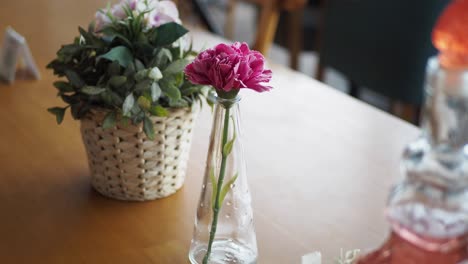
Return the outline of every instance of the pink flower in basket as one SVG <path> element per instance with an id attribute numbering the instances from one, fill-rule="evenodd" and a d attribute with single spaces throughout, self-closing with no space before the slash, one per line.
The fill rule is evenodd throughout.
<path id="1" fill-rule="evenodd" d="M 121 20 L 127 18 L 127 14 L 124 8 L 128 8 L 136 13 L 149 12 L 144 16 L 148 27 L 157 27 L 170 22 L 175 22 L 181 24 L 177 7 L 173 1 L 165 0 L 160 1 L 158 0 L 151 0 L 147 1 L 141 0 L 123 0 L 106 10 L 99 10 L 95 16 L 96 28 L 96 32 L 104 28 L 112 22 L 106 13 L 110 13 L 115 18 Z"/>
<path id="2" fill-rule="evenodd" d="M 194 61 L 185 68 L 185 73 L 191 83 L 203 85 L 212 85 L 218 91 L 229 92 L 233 90 L 238 90 L 242 88 L 246 88 L 254 90 L 258 92 L 262 92 L 272 90 L 271 86 L 266 85 L 271 79 L 272 75 L 272 71 L 265 68 L 265 59 L 261 52 L 250 50 L 247 44 L 237 42 L 231 45 L 220 44 L 199 54 Z"/>
<path id="3" fill-rule="evenodd" d="M 179 13 L 177 7 L 174 2 L 164 0 L 166 1 L 153 2 L 155 3 L 154 7 L 151 7 L 152 10 L 149 15 L 149 22 L 150 26 L 157 27 L 164 24 L 171 22 L 175 22 L 180 24 L 181 22 L 179 18 Z"/>

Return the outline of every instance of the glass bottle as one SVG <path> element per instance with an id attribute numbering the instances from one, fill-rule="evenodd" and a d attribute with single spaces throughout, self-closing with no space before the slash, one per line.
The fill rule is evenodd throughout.
<path id="1" fill-rule="evenodd" d="M 239 105 L 240 97 L 232 99 L 217 98 L 215 107 L 214 116 L 205 174 L 195 221 L 194 233 L 189 254 L 190 261 L 194 264 L 228 264 L 232 263 L 241 264 L 251 264 L 256 263 L 258 254 L 253 219 L 253 213 L 251 205 L 251 199 L 246 176 L 245 163 L 241 140 L 241 128 L 239 112 Z"/>
<path id="2" fill-rule="evenodd" d="M 392 227 L 392 231 L 389 238 L 380 249 L 360 259 L 357 264 L 445 264 L 468 263 L 468 123 L 468 69 L 450 69 L 440 65 L 437 58 L 433 58 L 428 62 L 427 75 L 427 101 L 422 121 L 423 134 L 417 141 L 409 145 L 404 153 L 402 163 L 405 175 L 405 179 L 393 189 L 390 195 L 386 211 L 386 215 Z"/>

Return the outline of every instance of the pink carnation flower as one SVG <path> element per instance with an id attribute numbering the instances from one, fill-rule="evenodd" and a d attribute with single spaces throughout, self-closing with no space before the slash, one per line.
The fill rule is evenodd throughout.
<path id="1" fill-rule="evenodd" d="M 250 50 L 247 44 L 238 42 L 231 45 L 221 44 L 212 49 L 209 49 L 199 54 L 195 61 L 188 65 L 185 70 L 185 73 L 191 83 L 203 85 L 211 85 L 217 90 L 228 92 L 232 90 L 238 90 L 242 88 L 248 88 L 260 92 L 269 91 L 273 87 L 265 85 L 271 80 L 272 74 L 271 70 L 265 69 L 265 59 L 263 55 L 256 51 Z"/>

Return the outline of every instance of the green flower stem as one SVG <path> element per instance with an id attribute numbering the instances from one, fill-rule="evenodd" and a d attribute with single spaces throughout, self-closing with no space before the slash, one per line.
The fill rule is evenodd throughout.
<path id="1" fill-rule="evenodd" d="M 224 125 L 221 150 L 222 154 L 222 158 L 220 172 L 217 185 L 215 202 L 213 209 L 213 218 L 211 227 L 210 236 L 207 252 L 203 260 L 203 264 L 207 264 L 211 253 L 212 245 L 213 244 L 216 232 L 220 208 L 221 208 L 220 199 L 221 190 L 222 188 L 225 175 L 227 156 L 230 154 L 225 154 L 223 150 L 228 140 L 230 110 L 230 106 L 227 106 L 225 112 L 224 121 Z"/>

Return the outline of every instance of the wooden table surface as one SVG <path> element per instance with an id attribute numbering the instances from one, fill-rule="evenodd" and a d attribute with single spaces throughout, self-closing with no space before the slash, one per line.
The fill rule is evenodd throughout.
<path id="1" fill-rule="evenodd" d="M 106 0 L 17 0 L 2 1 L 0 11 L 0 30 L 10 25 L 26 37 L 43 76 L 41 81 L 18 81 L 12 86 L 0 84 L 0 263 L 10 264 L 25 263 L 113 263 L 187 263 L 187 257 L 206 156 L 210 126 L 210 111 L 206 108 L 198 120 L 185 187 L 169 198 L 146 203 L 129 203 L 110 200 L 99 195 L 90 188 L 90 181 L 86 158 L 79 131 L 79 123 L 67 116 L 62 126 L 57 126 L 53 117 L 46 112 L 46 108 L 61 104 L 52 85 L 54 78 L 45 68 L 61 44 L 71 41 L 77 33 L 77 25 L 87 25 L 97 8 L 105 6 Z M 383 208 L 389 188 L 399 177 L 399 159 L 404 145 L 417 136 L 418 131 L 415 127 L 338 92 L 306 76 L 271 63 L 274 74 L 274 91 L 264 94 L 245 93 L 241 106 L 244 128 L 244 142 L 251 188 L 260 256 L 259 262 L 266 264 L 298 264 L 302 255 L 315 250 L 321 251 L 330 264 L 332 257 L 338 256 L 341 248 L 368 248 L 381 243 L 387 232 L 387 226 L 383 218 Z M 198 32 L 192 34 L 198 47 L 222 41 L 206 33 Z"/>

